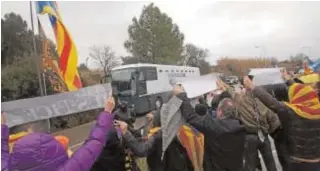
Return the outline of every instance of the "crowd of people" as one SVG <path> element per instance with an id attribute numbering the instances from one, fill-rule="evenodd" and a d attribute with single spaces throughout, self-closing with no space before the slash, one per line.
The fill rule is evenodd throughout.
<path id="1" fill-rule="evenodd" d="M 185 122 L 174 137 L 167 149 L 163 151 L 163 135 L 161 119 L 161 109 L 146 114 L 149 121 L 148 128 L 149 135 L 144 136 L 134 129 L 132 119 L 122 112 L 127 112 L 123 107 L 117 108 L 113 97 L 106 99 L 104 111 L 97 117 L 96 123 L 83 145 L 72 154 L 68 154 L 68 148 L 62 140 L 49 134 L 43 133 L 28 133 L 14 142 L 10 142 L 9 131 L 5 121 L 5 112 L 1 116 L 1 171 L 8 171 L 142 171 L 146 170 L 155 171 L 252 171 L 261 170 L 260 153 L 264 162 L 267 171 L 278 171 L 271 146 L 270 136 L 274 141 L 275 149 L 283 171 L 320 171 L 320 118 L 319 83 L 309 85 L 299 81 L 283 70 L 281 75 L 286 82 L 286 89 L 269 91 L 263 87 L 254 85 L 252 76 L 244 76 L 241 82 L 244 88 L 242 91 L 237 91 L 219 79 L 216 84 L 221 93 L 214 97 L 210 103 L 206 103 L 206 96 L 198 97 L 198 103 L 193 107 L 186 93 L 181 85 L 174 86 L 173 95 L 181 100 L 180 112 Z M 136 158 L 146 158 L 148 168 L 140 168 L 136 162 Z"/>

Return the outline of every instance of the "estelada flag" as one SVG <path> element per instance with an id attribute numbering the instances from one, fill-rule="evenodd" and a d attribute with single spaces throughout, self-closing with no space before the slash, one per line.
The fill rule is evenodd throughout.
<path id="1" fill-rule="evenodd" d="M 68 31 L 63 23 L 58 11 L 57 4 L 55 1 L 36 1 L 37 11 L 40 14 L 48 14 L 50 22 L 53 28 L 56 40 L 58 55 L 59 53 L 59 67 L 64 81 L 67 86 L 69 91 L 78 90 L 76 89 L 82 88 L 82 84 L 80 78 L 77 67 L 78 60 L 78 56 L 77 52 L 76 47 Z"/>

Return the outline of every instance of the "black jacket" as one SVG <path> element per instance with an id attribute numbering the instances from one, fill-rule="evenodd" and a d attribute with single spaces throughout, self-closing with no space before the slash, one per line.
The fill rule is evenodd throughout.
<path id="1" fill-rule="evenodd" d="M 243 157 L 245 134 L 245 130 L 238 120 L 231 119 L 217 120 L 214 119 L 209 115 L 202 117 L 196 114 L 190 103 L 189 99 L 187 97 L 186 93 L 182 93 L 176 96 L 182 100 L 183 102 L 180 108 L 182 115 L 188 123 L 198 130 L 204 134 L 205 138 L 204 170 L 207 171 L 238 171 L 242 169 L 243 161 Z"/>
<path id="2" fill-rule="evenodd" d="M 125 151 L 127 148 L 120 138 L 119 140 L 116 130 L 113 127 L 112 129 L 109 133 L 107 140 L 108 140 L 105 146 L 101 152 L 100 155 L 90 170 L 91 171 L 126 171 L 125 166 L 126 162 L 125 159 L 127 155 Z M 131 164 L 133 167 L 137 167 L 137 166 L 134 160 L 133 160 Z"/>
<path id="3" fill-rule="evenodd" d="M 140 157 L 147 157 L 147 161 L 150 171 L 192 171 L 193 169 L 192 165 L 190 161 L 187 156 L 186 150 L 181 146 L 180 142 L 176 138 L 172 141 L 167 150 L 164 154 L 163 160 L 161 160 L 162 149 L 162 145 L 161 130 L 160 130 L 151 137 L 145 142 L 139 141 L 128 131 L 124 136 L 124 140 L 135 156 Z"/>
<path id="4" fill-rule="evenodd" d="M 278 101 L 263 89 L 260 87 L 256 87 L 253 91 L 254 95 L 260 99 L 262 103 L 263 103 L 276 113 L 279 117 L 282 126 L 284 130 L 284 134 L 288 142 L 288 152 L 290 156 L 306 159 L 312 159 L 319 158 L 320 154 L 320 120 L 311 120 L 303 118 L 297 115 L 294 110 L 289 107 L 283 103 Z"/>

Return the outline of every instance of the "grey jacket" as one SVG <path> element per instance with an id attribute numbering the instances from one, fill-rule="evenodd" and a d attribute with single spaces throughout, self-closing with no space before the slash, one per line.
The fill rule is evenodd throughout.
<path id="1" fill-rule="evenodd" d="M 145 142 L 138 141 L 128 130 L 123 136 L 123 139 L 126 144 L 135 156 L 140 157 L 146 157 L 150 155 L 153 151 L 155 149 L 154 147 L 157 142 L 157 141 L 161 140 L 161 130 L 160 130 L 152 136 Z"/>
<path id="2" fill-rule="evenodd" d="M 159 130 L 145 142 L 140 141 L 136 140 L 134 136 L 128 131 L 123 137 L 125 142 L 130 149 L 133 153 L 135 155 L 139 157 L 147 157 L 147 161 L 150 171 L 168 171 L 166 170 L 173 171 L 192 171 L 193 169 L 192 164 L 187 155 L 186 151 L 180 143 L 176 138 L 171 142 L 164 156 L 163 160 L 161 160 L 162 150 L 162 139 L 161 135 L 163 131 Z"/>

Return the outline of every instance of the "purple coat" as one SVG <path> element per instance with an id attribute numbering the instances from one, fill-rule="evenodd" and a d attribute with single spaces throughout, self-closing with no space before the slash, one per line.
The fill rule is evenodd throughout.
<path id="1" fill-rule="evenodd" d="M 80 148 L 69 158 L 66 151 L 60 143 L 54 139 L 54 137 L 48 134 L 42 133 L 32 133 L 18 140 L 14 145 L 12 155 L 9 154 L 8 140 L 9 134 L 8 127 L 2 124 L 1 129 L 2 132 L 1 137 L 1 170 L 4 171 L 12 170 L 19 171 L 88 171 L 100 154 L 100 153 L 107 141 L 107 135 L 112 127 L 113 115 L 103 112 L 98 116 L 97 121 L 84 145 Z"/>

